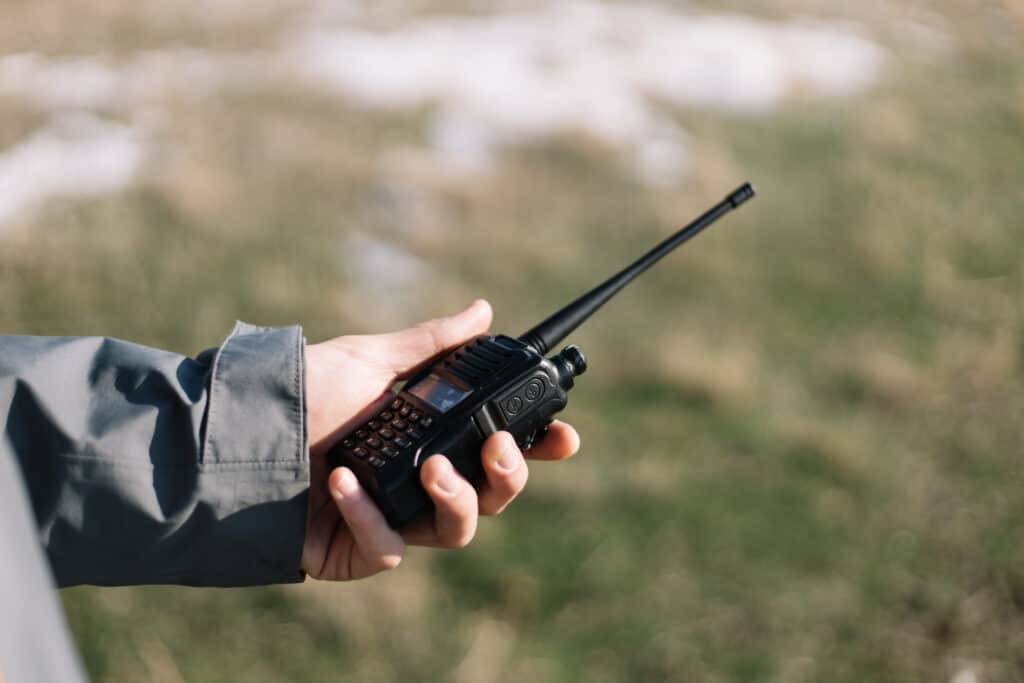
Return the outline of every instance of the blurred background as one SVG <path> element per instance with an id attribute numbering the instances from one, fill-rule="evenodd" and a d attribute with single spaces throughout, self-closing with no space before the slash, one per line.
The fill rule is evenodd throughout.
<path id="1" fill-rule="evenodd" d="M 583 452 L 569 463 L 533 465 L 528 492 L 500 518 L 482 521 L 476 541 L 464 551 L 413 551 L 399 570 L 359 583 L 221 590 L 162 587 L 68 590 L 61 593 L 89 672 L 95 681 L 803 681 L 1024 681 L 1024 309 L 1021 261 L 1024 254 L 1024 4 L 1021 0 L 657 2 L 310 1 L 1 0 L 0 34 L 0 327 L 5 333 L 111 335 L 191 355 L 222 342 L 236 318 L 263 325 L 302 323 L 310 340 L 391 329 L 456 310 L 480 295 L 494 303 L 496 330 L 516 335 L 750 178 L 760 197 L 647 274 L 573 337 L 591 361 L 564 414 L 583 434 Z"/>

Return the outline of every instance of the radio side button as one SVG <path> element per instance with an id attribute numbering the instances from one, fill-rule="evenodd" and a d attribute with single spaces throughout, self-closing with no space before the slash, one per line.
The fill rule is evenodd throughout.
<path id="1" fill-rule="evenodd" d="M 534 378 L 527 383 L 524 390 L 524 395 L 527 400 L 528 401 L 532 402 L 538 399 L 544 394 L 545 390 L 544 384 L 540 379 Z"/>
<path id="2" fill-rule="evenodd" d="M 473 415 L 473 419 L 476 424 L 478 432 L 485 438 L 494 432 L 499 431 L 499 427 L 494 416 L 492 415 L 492 411 L 485 405 Z"/>

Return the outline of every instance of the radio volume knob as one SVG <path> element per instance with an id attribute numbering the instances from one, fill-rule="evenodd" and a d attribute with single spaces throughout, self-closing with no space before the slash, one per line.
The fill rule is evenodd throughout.
<path id="1" fill-rule="evenodd" d="M 579 376 L 586 372 L 587 368 L 587 362 L 585 357 L 581 350 L 576 345 L 569 345 L 560 352 L 559 357 L 564 358 L 572 370 L 574 376 Z"/>
<path id="2" fill-rule="evenodd" d="M 558 371 L 558 377 L 560 386 L 566 390 L 570 389 L 574 384 L 574 377 L 581 375 L 586 371 L 587 367 L 586 359 L 581 350 L 576 345 L 570 345 L 565 348 L 558 354 L 551 359 Z"/>

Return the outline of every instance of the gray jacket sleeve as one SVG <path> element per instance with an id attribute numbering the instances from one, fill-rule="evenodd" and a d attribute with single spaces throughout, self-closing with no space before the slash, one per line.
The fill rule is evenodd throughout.
<path id="1" fill-rule="evenodd" d="M 193 359 L 109 338 L 0 336 L 0 457 L 16 460 L 29 493 L 40 538 L 59 586 L 167 583 L 213 586 L 234 586 L 299 581 L 309 479 L 304 406 L 303 340 L 300 327 L 260 328 L 239 323 L 219 349 L 211 349 Z"/>

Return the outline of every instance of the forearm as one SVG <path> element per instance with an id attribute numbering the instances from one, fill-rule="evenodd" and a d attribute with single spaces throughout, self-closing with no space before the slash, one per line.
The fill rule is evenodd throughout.
<path id="1" fill-rule="evenodd" d="M 244 585 L 299 580 L 309 472 L 304 422 L 302 337 L 299 328 L 265 329 L 239 325 L 220 349 L 213 349 L 193 359 L 116 340 L 97 338 L 0 337 L 0 457 L 14 457 L 20 465 L 32 501 L 41 538 L 59 585 L 92 584 L 179 583 L 198 585 Z"/>

